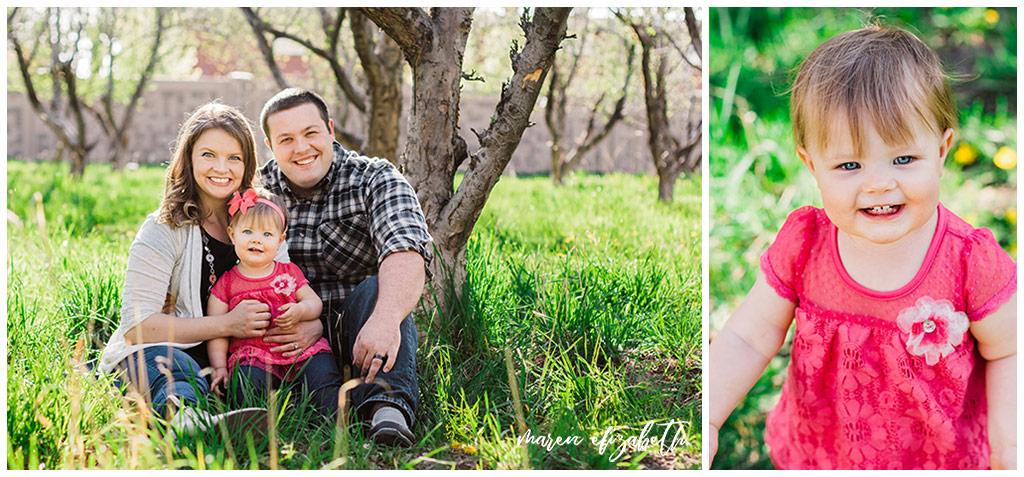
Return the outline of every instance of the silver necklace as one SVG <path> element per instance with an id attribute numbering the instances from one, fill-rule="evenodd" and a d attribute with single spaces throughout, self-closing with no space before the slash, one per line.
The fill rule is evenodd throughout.
<path id="1" fill-rule="evenodd" d="M 205 259 L 208 265 L 210 272 L 209 278 L 208 293 L 212 288 L 212 287 L 216 281 L 216 272 L 214 266 L 214 257 L 209 249 L 207 233 L 203 230 L 202 236 L 203 246 L 205 254 Z"/>

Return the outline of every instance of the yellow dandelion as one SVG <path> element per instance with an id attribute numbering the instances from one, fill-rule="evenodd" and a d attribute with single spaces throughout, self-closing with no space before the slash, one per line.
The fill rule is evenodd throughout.
<path id="1" fill-rule="evenodd" d="M 451 444 L 451 448 L 454 450 L 460 450 L 463 448 L 463 444 L 457 441 L 453 441 Z"/>
<path id="2" fill-rule="evenodd" d="M 985 21 L 991 25 L 997 23 L 999 19 L 999 15 L 998 11 L 992 9 L 988 9 L 985 13 L 984 17 Z"/>
<path id="3" fill-rule="evenodd" d="M 1007 146 L 1002 146 L 997 152 L 993 159 L 994 164 L 998 167 L 1005 170 L 1011 169 L 1016 166 L 1017 156 L 1015 150 Z"/>
<path id="4" fill-rule="evenodd" d="M 958 147 L 954 153 L 954 160 L 961 165 L 969 165 L 975 162 L 978 155 L 976 151 L 968 143 L 962 142 Z"/>
<path id="5" fill-rule="evenodd" d="M 1017 218 L 1017 212 L 1015 207 L 1008 207 L 1005 212 L 1005 217 L 1008 223 L 1015 226 Z"/>
<path id="6" fill-rule="evenodd" d="M 477 453 L 477 449 L 473 446 L 471 445 L 467 445 L 463 447 L 463 452 L 464 452 L 469 455 L 474 455 Z"/>

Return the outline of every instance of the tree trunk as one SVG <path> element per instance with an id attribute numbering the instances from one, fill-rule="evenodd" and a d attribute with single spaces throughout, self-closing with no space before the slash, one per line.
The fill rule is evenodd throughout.
<path id="1" fill-rule="evenodd" d="M 385 158 L 397 165 L 400 130 L 400 122 L 403 102 L 402 91 L 402 59 L 401 52 L 397 45 L 387 37 L 383 37 L 378 45 L 377 54 L 378 61 L 384 62 L 380 83 L 370 88 L 370 105 L 368 139 L 365 155 Z"/>
<path id="2" fill-rule="evenodd" d="M 87 161 L 88 150 L 76 145 L 69 145 L 70 159 L 70 174 L 72 178 L 80 179 L 84 175 L 84 171 Z"/>
<path id="3" fill-rule="evenodd" d="M 553 139 L 553 143 L 551 147 L 551 175 L 554 185 L 559 186 L 563 185 L 564 181 L 565 170 L 563 168 L 564 161 L 562 152 L 558 144 L 557 139 Z"/>
<path id="4" fill-rule="evenodd" d="M 658 199 L 665 204 L 671 204 L 674 198 L 674 185 L 681 171 L 679 168 L 664 168 L 657 171 L 659 180 L 658 185 Z"/>
<path id="5" fill-rule="evenodd" d="M 463 56 L 472 21 L 472 8 L 435 8 L 429 13 L 417 8 L 367 8 L 363 11 L 400 46 L 413 72 L 413 94 L 405 155 L 398 164 L 416 191 L 434 242 L 436 254 L 430 266 L 432 278 L 424 297 L 428 312 L 434 309 L 447 316 L 461 300 L 466 274 L 466 243 L 490 192 L 508 163 L 526 127 L 556 50 L 564 36 L 569 8 L 538 8 L 531 19 L 524 15 L 520 24 L 526 34 L 526 42 L 521 52 L 514 48 L 511 54 L 514 75 L 504 87 L 489 129 L 481 133 L 474 131 L 480 140 L 481 148 L 469 156 L 465 140 L 458 134 L 457 126 Z M 465 177 L 458 190 L 454 190 L 454 175 L 461 163 L 470 158 Z"/>
<path id="6" fill-rule="evenodd" d="M 384 158 L 396 164 L 398 160 L 398 149 L 402 108 L 402 52 L 398 45 L 386 35 L 381 35 L 374 41 L 376 27 L 371 22 L 367 22 L 364 14 L 359 9 L 351 9 L 350 23 L 357 52 L 367 80 L 367 88 L 370 94 L 369 102 L 367 142 L 361 152 L 367 156 Z"/>

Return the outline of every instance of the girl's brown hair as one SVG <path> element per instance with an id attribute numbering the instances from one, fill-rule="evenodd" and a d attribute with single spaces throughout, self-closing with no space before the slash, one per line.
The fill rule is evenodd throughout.
<path id="1" fill-rule="evenodd" d="M 819 45 L 802 63 L 792 88 L 791 115 L 796 146 L 827 147 L 831 128 L 845 118 L 857 156 L 862 153 L 866 121 L 870 122 L 883 140 L 889 145 L 910 142 L 915 124 L 923 124 L 940 133 L 957 125 L 956 107 L 949 81 L 936 54 L 913 34 L 893 27 L 873 25 L 866 28 L 840 34 Z"/>
<path id="2" fill-rule="evenodd" d="M 199 196 L 199 188 L 194 179 L 192 156 L 194 146 L 201 134 L 208 130 L 219 129 L 227 133 L 238 141 L 241 147 L 244 170 L 239 189 L 244 190 L 258 183 L 255 139 L 249 121 L 236 108 L 216 102 L 211 102 L 196 109 L 180 128 L 167 172 L 164 198 L 161 203 L 157 223 L 168 223 L 173 228 L 180 227 L 186 224 L 200 225 L 213 211 L 203 210 Z"/>

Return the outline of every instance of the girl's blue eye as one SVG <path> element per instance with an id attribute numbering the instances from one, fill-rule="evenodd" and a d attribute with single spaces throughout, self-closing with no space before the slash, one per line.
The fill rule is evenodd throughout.
<path id="1" fill-rule="evenodd" d="M 896 158 L 895 158 L 893 162 L 897 165 L 904 165 L 909 164 L 915 159 L 911 156 L 900 156 Z"/>
<path id="2" fill-rule="evenodd" d="M 201 156 L 206 157 L 213 157 L 213 154 L 210 152 L 205 152 L 201 154 L 203 155 Z"/>
<path id="3" fill-rule="evenodd" d="M 251 230 L 245 229 L 247 230 L 243 230 L 243 234 L 251 234 Z"/>
<path id="4" fill-rule="evenodd" d="M 239 156 L 230 156 L 230 158 L 229 159 L 237 161 L 241 161 L 243 159 Z"/>
<path id="5" fill-rule="evenodd" d="M 270 232 L 264 232 L 264 236 L 268 237 L 272 236 L 272 233 Z"/>
<path id="6" fill-rule="evenodd" d="M 860 168 L 859 164 L 855 162 L 846 162 L 839 165 L 838 168 L 844 170 L 855 170 Z"/>

